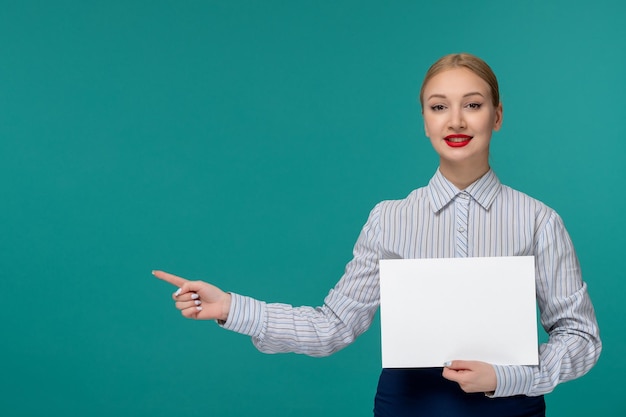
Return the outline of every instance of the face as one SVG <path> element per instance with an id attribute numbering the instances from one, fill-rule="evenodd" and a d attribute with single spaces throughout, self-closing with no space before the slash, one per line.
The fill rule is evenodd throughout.
<path id="1" fill-rule="evenodd" d="M 424 100 L 423 115 L 426 136 L 430 138 L 433 147 L 440 157 L 441 169 L 453 169 L 459 167 L 468 167 L 487 170 L 488 166 L 489 146 L 493 130 L 499 130 L 502 120 L 502 105 L 495 107 L 492 103 L 490 87 L 484 80 L 467 68 L 455 68 L 441 72 L 429 80 L 424 89 L 423 100 Z"/>

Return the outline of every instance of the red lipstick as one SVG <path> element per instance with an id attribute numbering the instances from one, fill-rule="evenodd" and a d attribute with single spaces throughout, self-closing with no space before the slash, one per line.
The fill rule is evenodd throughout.
<path id="1" fill-rule="evenodd" d="M 444 138 L 449 147 L 461 147 L 465 146 L 471 141 L 472 137 L 467 135 L 461 134 L 452 134 L 445 137 Z"/>

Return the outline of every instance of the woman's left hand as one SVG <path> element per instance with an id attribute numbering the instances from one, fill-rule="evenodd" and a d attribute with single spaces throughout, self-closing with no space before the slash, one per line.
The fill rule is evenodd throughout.
<path id="1" fill-rule="evenodd" d="M 468 393 L 485 392 L 494 392 L 497 385 L 497 380 L 495 370 L 492 365 L 484 362 L 455 360 L 444 364 L 443 377 L 447 379 L 458 383 L 462 390 Z"/>

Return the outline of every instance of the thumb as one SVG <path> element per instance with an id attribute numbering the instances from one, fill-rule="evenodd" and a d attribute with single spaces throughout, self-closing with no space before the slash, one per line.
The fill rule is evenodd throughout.
<path id="1" fill-rule="evenodd" d="M 218 302 L 222 297 L 225 293 L 218 288 L 208 283 L 201 281 L 186 281 L 180 288 L 175 295 L 180 295 L 191 292 L 198 294 L 201 298 L 203 302 L 212 303 Z"/>
<path id="2" fill-rule="evenodd" d="M 444 362 L 443 366 L 450 369 L 455 370 L 466 370 L 471 369 L 471 363 L 470 361 L 458 360 L 454 360 L 452 361 L 448 361 Z"/>

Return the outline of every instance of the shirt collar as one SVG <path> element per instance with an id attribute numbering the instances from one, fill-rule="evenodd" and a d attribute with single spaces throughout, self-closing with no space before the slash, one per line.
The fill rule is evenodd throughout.
<path id="1" fill-rule="evenodd" d="M 435 174 L 430 181 L 428 185 L 430 201 L 434 212 L 438 212 L 451 202 L 457 195 L 463 191 L 467 193 L 485 209 L 488 210 L 501 189 L 501 184 L 495 173 L 491 169 L 484 175 L 469 186 L 464 190 L 459 190 L 441 174 L 438 168 Z"/>

